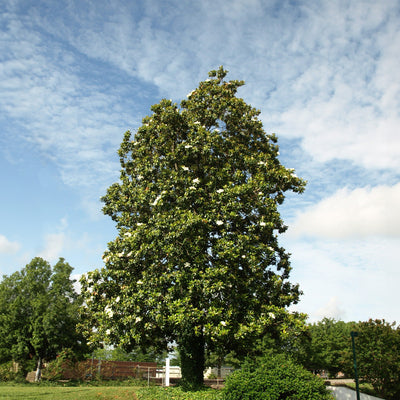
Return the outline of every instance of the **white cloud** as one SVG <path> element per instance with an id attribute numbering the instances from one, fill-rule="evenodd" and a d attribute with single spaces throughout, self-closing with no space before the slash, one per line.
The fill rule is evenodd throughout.
<path id="1" fill-rule="evenodd" d="M 45 242 L 44 249 L 37 255 L 47 261 L 52 262 L 57 261 L 59 257 L 62 257 L 62 254 L 66 240 L 66 235 L 62 232 L 58 233 L 49 234 L 45 236 Z"/>
<path id="2" fill-rule="evenodd" d="M 397 288 L 400 277 L 400 271 L 397 264 L 398 252 L 398 240 L 383 238 L 368 238 L 361 240 L 322 240 L 312 241 L 308 240 L 288 241 L 286 246 L 292 254 L 291 261 L 293 269 L 289 281 L 299 283 L 304 293 L 298 305 L 294 306 L 297 310 L 307 313 L 312 321 L 316 321 L 324 317 L 331 317 L 349 320 L 367 320 L 371 318 L 384 318 L 389 321 L 400 320 L 398 305 L 400 301 L 400 293 Z"/>
<path id="3" fill-rule="evenodd" d="M 340 189 L 332 196 L 325 199 L 301 212 L 288 230 L 288 234 L 292 236 L 300 236 L 334 238 L 366 237 L 371 236 L 400 237 L 400 183 L 393 186 L 379 186 L 372 188 L 359 188 L 354 190 Z"/>
<path id="4" fill-rule="evenodd" d="M 12 254 L 18 252 L 21 246 L 20 243 L 16 242 L 11 242 L 13 241 L 8 240 L 6 236 L 0 234 L 0 254 Z"/>
<path id="5" fill-rule="evenodd" d="M 76 281 L 73 286 L 76 293 L 80 294 L 81 290 L 81 287 L 80 280 L 82 276 L 82 274 L 72 274 L 70 278 Z"/>
<path id="6" fill-rule="evenodd" d="M 329 300 L 327 304 L 325 304 L 315 312 L 315 316 L 316 316 L 318 320 L 322 320 L 324 318 L 332 318 L 336 320 L 343 320 L 345 317 L 345 311 L 341 302 L 338 298 L 337 296 L 332 296 Z"/>

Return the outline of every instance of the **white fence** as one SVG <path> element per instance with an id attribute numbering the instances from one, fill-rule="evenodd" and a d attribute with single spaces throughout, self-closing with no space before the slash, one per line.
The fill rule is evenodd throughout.
<path id="1" fill-rule="evenodd" d="M 225 379 L 228 375 L 234 371 L 234 368 L 228 367 L 221 367 L 219 371 L 218 372 L 218 368 L 213 368 L 209 367 L 204 373 L 204 378 L 207 379 L 211 376 L 216 376 L 221 375 L 219 377 L 223 379 Z M 172 378 L 181 378 L 181 368 L 178 366 L 170 366 L 169 369 L 169 376 Z M 157 378 L 164 378 L 165 374 L 165 367 L 157 370 Z"/>

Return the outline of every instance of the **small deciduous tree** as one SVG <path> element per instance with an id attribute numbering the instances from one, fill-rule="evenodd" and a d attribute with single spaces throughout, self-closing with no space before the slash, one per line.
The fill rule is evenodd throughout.
<path id="1" fill-rule="evenodd" d="M 61 258 L 52 269 L 49 263 L 41 258 L 36 257 L 20 271 L 8 276 L 4 276 L 0 284 L 0 356 L 2 361 L 11 360 L 22 362 L 28 359 L 35 359 L 37 363 L 37 379 L 39 379 L 43 360 L 50 360 L 55 358 L 58 352 L 65 348 L 69 348 L 79 354 L 86 350 L 85 342 L 82 336 L 76 332 L 76 326 L 78 322 L 80 302 L 73 286 L 74 281 L 70 279 L 72 267 Z"/>
<path id="2" fill-rule="evenodd" d="M 274 329 L 284 329 L 285 307 L 299 300 L 299 288 L 288 281 L 290 269 L 289 255 L 278 243 L 278 235 L 286 230 L 277 208 L 284 200 L 286 191 L 303 192 L 305 182 L 279 162 L 277 138 L 264 132 L 258 111 L 236 96 L 241 81 L 225 81 L 226 70 L 210 71 L 210 78 L 203 82 L 179 106 L 166 99 L 152 107 L 153 114 L 143 119 L 143 124 L 134 136 L 127 131 L 119 150 L 121 169 L 120 182 L 113 184 L 104 197 L 104 212 L 116 222 L 118 237 L 109 244 L 104 256 L 105 268 L 91 272 L 81 281 L 86 300 L 87 333 L 93 340 L 119 343 L 127 347 L 157 345 L 164 349 L 169 343 L 176 342 L 180 352 L 183 380 L 190 386 L 202 385 L 205 347 L 227 353 L 230 349 L 242 353 L 253 345 L 255 339 Z"/>
<path id="3" fill-rule="evenodd" d="M 353 322 L 336 321 L 335 319 L 325 318 L 324 319 L 308 326 L 309 330 L 310 342 L 304 342 L 308 355 L 304 363 L 307 368 L 311 370 L 323 370 L 327 371 L 332 378 L 339 372 L 349 372 L 349 367 L 352 368 L 350 332 L 355 327 Z"/>
<path id="4" fill-rule="evenodd" d="M 388 400 L 400 399 L 400 327 L 395 325 L 395 323 L 389 323 L 384 320 L 371 320 L 358 323 L 356 328 L 358 335 L 355 340 L 357 357 L 357 361 L 359 372 L 359 376 L 366 381 L 371 383 L 378 394 Z"/>

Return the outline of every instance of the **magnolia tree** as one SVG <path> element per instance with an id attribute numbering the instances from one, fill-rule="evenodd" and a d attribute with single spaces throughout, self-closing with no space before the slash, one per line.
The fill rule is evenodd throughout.
<path id="1" fill-rule="evenodd" d="M 280 163 L 276 136 L 265 133 L 258 117 L 260 113 L 235 95 L 242 81 L 225 81 L 226 71 L 221 68 L 209 73 L 210 78 L 203 82 L 178 105 L 167 99 L 151 107 L 153 115 L 145 117 L 135 136 L 126 132 L 119 151 L 121 166 L 120 182 L 111 185 L 103 199 L 103 211 L 115 221 L 118 232 L 117 238 L 109 243 L 103 257 L 106 267 L 88 273 L 81 281 L 85 297 L 86 333 L 94 341 L 117 343 L 128 349 L 138 345 L 145 347 L 150 345 L 165 349 L 169 344 L 176 343 L 180 351 L 183 381 L 190 386 L 202 385 L 205 349 L 243 352 L 259 337 L 272 330 L 284 331 L 289 319 L 296 318 L 284 310 L 299 299 L 299 287 L 288 282 L 290 267 L 288 253 L 278 243 L 278 234 L 287 230 L 276 207 L 283 202 L 285 191 L 303 192 L 305 182 Z"/>

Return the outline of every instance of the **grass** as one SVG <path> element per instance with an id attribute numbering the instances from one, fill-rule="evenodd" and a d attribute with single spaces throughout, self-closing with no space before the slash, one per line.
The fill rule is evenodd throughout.
<path id="1" fill-rule="evenodd" d="M 4 385 L 0 385 L 0 399 L 25 400 L 77 400 L 105 400 L 118 399 L 122 400 L 127 399 L 136 399 L 135 394 L 136 388 L 127 386 L 128 387 L 97 387 L 83 386 L 73 387 L 69 386 L 65 387 L 59 386 L 43 386 L 34 384 L 28 385 L 25 384 L 16 386 Z"/>
<path id="2" fill-rule="evenodd" d="M 126 400 L 124 399 L 134 400 L 217 400 L 221 399 L 222 394 L 219 390 L 209 389 L 193 392 L 184 392 L 180 387 L 168 387 L 170 388 L 156 387 L 114 386 L 91 386 L 87 385 L 77 386 L 45 385 L 39 384 L 0 384 L 0 400 L 6 399 L 19 400 L 78 400 Z"/>
<path id="3" fill-rule="evenodd" d="M 138 389 L 136 393 L 138 400 L 194 400 L 220 400 L 222 397 L 222 392 L 219 390 L 207 388 L 207 389 L 191 392 L 187 392 L 183 391 L 180 387 L 170 387 L 166 388 L 158 387 L 150 387 L 148 388 L 142 388 Z"/>

